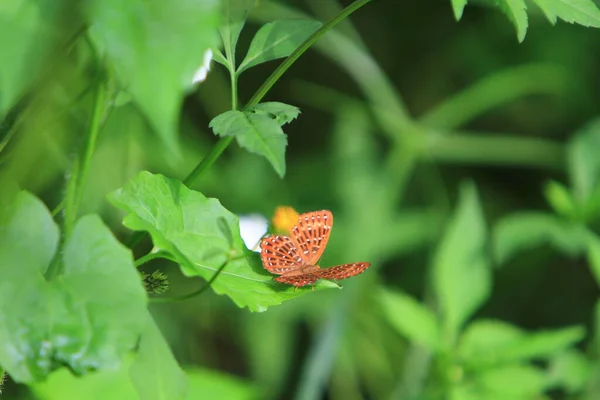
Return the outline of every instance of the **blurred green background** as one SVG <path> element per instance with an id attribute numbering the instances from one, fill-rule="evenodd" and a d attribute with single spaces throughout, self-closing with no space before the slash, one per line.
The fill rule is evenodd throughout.
<path id="1" fill-rule="evenodd" d="M 151 309 L 181 366 L 214 371 L 216 377 L 204 383 L 205 398 L 316 399 L 599 399 L 600 363 L 596 349 L 598 283 L 586 254 L 592 251 L 576 240 L 573 225 L 595 231 L 599 219 L 561 211 L 561 200 L 546 186 L 552 179 L 568 188 L 572 184 L 568 150 L 581 131 L 598 138 L 600 125 L 590 125 L 599 112 L 600 33 L 595 29 L 559 22 L 553 27 L 533 4 L 529 8 L 529 31 L 521 44 L 506 16 L 483 1 L 468 5 L 460 22 L 455 21 L 449 1 L 437 0 L 404 2 L 376 0 L 359 10 L 304 54 L 264 98 L 301 107 L 301 116 L 284 128 L 288 136 L 287 175 L 281 180 L 265 159 L 232 144 L 194 188 L 240 216 L 259 213 L 270 219 L 277 205 L 290 205 L 300 213 L 329 208 L 336 219 L 331 240 L 320 266 L 370 260 L 372 267 L 358 277 L 342 282 L 344 290 L 325 290 L 307 294 L 257 314 L 238 308 L 227 297 L 208 292 L 187 302 L 151 305 Z M 532 339 L 514 365 L 535 367 L 539 375 L 507 373 L 481 391 L 456 388 L 478 383 L 482 368 L 471 371 L 457 360 L 450 361 L 414 340 L 428 321 L 410 315 L 402 322 L 406 304 L 395 309 L 393 298 L 381 302 L 382 293 L 405 293 L 439 316 L 440 307 L 434 288 L 436 258 L 458 207 L 476 196 L 486 228 L 478 231 L 468 219 L 461 227 L 459 246 L 479 241 L 490 252 L 491 290 L 469 320 L 493 319 L 533 332 L 565 329 L 578 324 L 583 332 L 545 347 Z M 186 97 L 181 114 L 180 130 L 183 158 L 174 160 L 131 102 L 114 109 L 100 136 L 84 200 L 84 212 L 98 212 L 121 239 L 129 233 L 121 225 L 122 216 L 104 198 L 143 169 L 182 180 L 217 141 L 207 123 L 230 107 L 228 75 L 222 66 L 213 62 L 208 78 Z M 54 208 L 63 196 L 64 174 L 85 119 L 79 109 L 58 115 L 89 74 L 70 62 L 56 76 L 41 85 L 29 118 L 18 125 L 19 142 L 11 142 L 11 169 L 22 185 Z M 326 22 L 350 2 L 329 0 L 259 1 L 242 32 L 238 50 L 242 55 L 260 24 L 276 19 L 308 17 Z M 566 227 L 524 224 L 518 230 L 524 238 L 500 262 L 496 256 L 500 224 L 506 217 L 527 210 L 555 215 Z M 273 61 L 249 70 L 240 79 L 240 103 L 245 103 L 280 61 Z M 197 289 L 202 280 L 184 278 L 176 265 L 157 262 L 146 265 L 145 272 L 161 269 L 169 274 L 172 293 L 183 294 Z M 55 380 L 37 389 L 39 398 L 68 398 L 72 382 Z M 36 398 L 28 388 L 7 382 L 3 398 Z M 585 163 L 593 172 L 600 148 L 586 147 L 592 154 Z M 522 385 L 527 389 L 508 392 L 502 388 Z M 476 290 L 465 282 L 464 296 Z M 89 383 L 103 388 L 114 383 Z M 536 353 L 535 345 L 549 350 Z"/>

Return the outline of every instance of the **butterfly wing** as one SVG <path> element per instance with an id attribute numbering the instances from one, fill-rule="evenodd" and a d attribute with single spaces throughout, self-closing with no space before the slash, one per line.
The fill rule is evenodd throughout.
<path id="1" fill-rule="evenodd" d="M 264 268 L 270 272 L 279 275 L 301 267 L 303 264 L 303 259 L 300 255 L 299 250 L 291 239 L 286 236 L 275 235 L 264 238 L 261 242 L 261 258 Z"/>
<path id="2" fill-rule="evenodd" d="M 323 268 L 318 270 L 315 274 L 324 279 L 337 280 L 346 279 L 356 275 L 360 274 L 366 270 L 371 264 L 367 262 L 359 262 L 357 263 L 345 264 L 328 268 Z"/>
<path id="3" fill-rule="evenodd" d="M 331 212 L 326 210 L 306 213 L 299 216 L 299 220 L 297 225 L 293 227 L 291 231 L 292 237 L 295 240 L 300 251 L 300 255 L 306 264 L 315 265 L 323 253 L 329 239 L 333 223 L 333 217 Z"/>
<path id="4" fill-rule="evenodd" d="M 316 274 L 306 274 L 305 275 L 287 276 L 280 276 L 273 279 L 278 282 L 299 287 L 315 283 L 319 278 Z"/>

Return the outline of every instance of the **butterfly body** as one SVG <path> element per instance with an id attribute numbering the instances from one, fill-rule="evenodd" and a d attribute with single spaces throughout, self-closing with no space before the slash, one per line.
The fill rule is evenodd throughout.
<path id="1" fill-rule="evenodd" d="M 334 280 L 345 279 L 360 274 L 371 265 L 367 262 L 345 264 L 328 268 L 322 268 L 316 264 L 323 253 L 328 241 L 333 223 L 333 217 L 330 211 L 324 210 L 299 215 L 297 225 L 290 230 L 291 236 L 275 235 L 266 237 L 261 242 L 261 257 L 264 268 L 270 272 L 279 275 L 274 281 L 295 286 L 296 288 L 315 283 L 319 279 L 330 279 Z"/>

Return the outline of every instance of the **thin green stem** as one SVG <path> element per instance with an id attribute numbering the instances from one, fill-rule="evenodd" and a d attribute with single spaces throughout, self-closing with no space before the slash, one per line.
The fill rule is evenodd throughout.
<path id="1" fill-rule="evenodd" d="M 144 264 L 154 259 L 159 258 L 165 258 L 170 259 L 170 257 L 168 257 L 168 253 L 167 253 L 163 251 L 159 251 L 155 252 L 151 252 L 137 259 L 134 264 L 136 268 L 140 267 Z"/>
<path id="2" fill-rule="evenodd" d="M 231 260 L 226 260 L 228 261 L 224 262 L 208 281 L 199 289 L 195 291 L 185 295 L 173 297 L 163 297 L 151 298 L 149 302 L 162 303 L 166 303 L 182 301 L 201 295 L 204 291 L 208 289 L 218 276 L 224 268 L 229 262 Z"/>

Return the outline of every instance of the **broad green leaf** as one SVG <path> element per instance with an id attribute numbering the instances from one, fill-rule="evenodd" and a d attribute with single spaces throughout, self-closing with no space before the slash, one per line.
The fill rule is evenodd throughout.
<path id="1" fill-rule="evenodd" d="M 287 145 L 287 139 L 277 120 L 274 119 L 263 113 L 251 113 L 233 110 L 219 115 L 212 120 L 209 125 L 213 130 L 215 134 L 222 136 L 234 136 L 240 146 L 254 153 L 264 156 L 270 162 L 277 173 L 282 177 L 285 175 L 286 166 L 285 163 L 285 149 Z"/>
<path id="2" fill-rule="evenodd" d="M 150 314 L 148 314 L 146 327 L 141 337 L 137 356 L 130 369 L 131 380 L 137 391 L 140 400 L 185 400 L 188 393 L 188 384 L 186 375 L 179 366 L 161 332 Z"/>
<path id="3" fill-rule="evenodd" d="M 563 185 L 555 181 L 550 180 L 546 185 L 544 189 L 544 194 L 548 202 L 557 214 L 568 219 L 575 220 L 578 216 L 578 208 L 573 199 L 568 189 Z"/>
<path id="4" fill-rule="evenodd" d="M 83 374 L 91 370 L 113 368 L 118 365 L 124 354 L 135 346 L 144 323 L 146 296 L 129 251 L 118 242 L 97 216 L 86 216 L 77 221 L 72 234 L 58 257 L 53 252 L 58 242 L 58 229 L 52 225 L 50 213 L 37 198 L 26 192 L 20 192 L 14 205 L 14 219 L 0 221 L 0 309 L 6 310 L 0 314 L 0 363 L 16 382 L 31 382 L 45 378 L 48 373 L 64 364 L 78 374 Z M 55 256 L 62 267 L 62 274 L 48 282 L 44 278 L 44 273 Z"/>
<path id="5" fill-rule="evenodd" d="M 112 66 L 120 83 L 133 97 L 136 103 L 146 116 L 169 150 L 179 153 L 177 138 L 178 123 L 180 108 L 185 91 L 191 87 L 195 71 L 202 65 L 205 50 L 215 45 L 217 37 L 218 17 L 217 2 L 201 0 L 172 0 L 167 2 L 160 0 L 92 0 L 87 8 L 90 25 L 90 34 L 97 47 L 106 54 L 106 61 Z"/>
<path id="6" fill-rule="evenodd" d="M 444 325 L 444 334 L 450 344 L 454 341 L 462 325 L 482 304 L 489 297 L 491 285 L 491 274 L 486 249 L 487 234 L 483 215 L 475 186 L 471 183 L 463 183 L 460 188 L 460 194 L 458 207 L 447 228 L 435 255 L 433 267 L 433 284 L 440 303 Z"/>
<path id="7" fill-rule="evenodd" d="M 277 102 L 267 102 L 263 103 L 260 103 L 252 107 L 247 110 L 248 112 L 261 113 L 275 119 L 279 125 L 283 125 L 290 122 L 296 118 L 300 114 L 300 110 L 297 107 L 283 103 Z"/>
<path id="8" fill-rule="evenodd" d="M 212 284 L 212 289 L 218 294 L 224 294 L 231 298 L 239 307 L 247 307 L 252 311 L 265 311 L 268 307 L 311 291 L 308 287 L 302 288 L 295 292 L 293 288 L 273 281 L 273 276 L 262 267 L 258 255 L 246 249 L 240 235 L 238 218 L 222 206 L 217 199 L 207 198 L 200 193 L 187 188 L 181 182 L 147 172 L 141 172 L 125 186 L 109 195 L 109 200 L 117 207 L 128 212 L 123 224 L 131 229 L 149 232 L 156 247 L 170 252 L 178 261 L 184 274 L 188 276 L 199 276 L 208 281 L 224 263 L 224 269 Z M 330 287 L 337 287 L 334 283 L 323 281 L 316 285 L 315 290 Z M 223 230 L 223 221 L 226 223 L 233 238 L 233 247 L 229 244 L 228 235 Z"/>
<path id="9" fill-rule="evenodd" d="M 288 56 L 322 25 L 319 21 L 304 19 L 291 19 L 274 21 L 266 24 L 261 27 L 253 38 L 246 56 L 238 68 L 237 73 L 240 74 L 245 70 L 261 63 Z"/>
<path id="10" fill-rule="evenodd" d="M 544 371 L 536 367 L 525 365 L 511 365 L 480 372 L 475 378 L 477 382 L 484 390 L 486 394 L 481 399 L 500 398 L 515 400 L 529 400 L 544 392 L 544 390 L 548 387 L 549 381 Z"/>
<path id="11" fill-rule="evenodd" d="M 251 384 L 233 376 L 220 372 L 203 368 L 192 368 L 185 370 L 188 376 L 190 388 L 187 400 L 206 399 L 224 399 L 247 400 L 253 400 L 259 398 L 257 390 Z"/>
<path id="12" fill-rule="evenodd" d="M 579 351 L 574 349 L 569 349 L 552 357 L 549 364 L 549 374 L 552 381 L 553 385 L 562 387 L 566 389 L 567 393 L 573 393 L 578 392 L 584 389 L 588 383 L 591 374 L 592 366 L 591 362 Z"/>
<path id="13" fill-rule="evenodd" d="M 569 23 L 576 23 L 584 26 L 593 27 L 600 27 L 600 11 L 595 4 L 593 0 L 533 0 L 542 10 L 548 19 L 553 25 L 557 22 L 557 17 Z"/>
<path id="14" fill-rule="evenodd" d="M 494 254 L 496 262 L 503 263 L 519 252 L 545 244 L 550 244 L 563 253 L 570 256 L 575 256 L 582 253 L 586 249 L 588 233 L 584 226 L 564 220 L 554 215 L 540 212 L 520 212 L 503 218 L 494 226 L 493 239 Z"/>
<path id="15" fill-rule="evenodd" d="M 456 20 L 459 21 L 462 17 L 463 12 L 465 7 L 467 3 L 467 0 L 451 0 L 454 15 Z"/>
<path id="16" fill-rule="evenodd" d="M 380 304 L 387 319 L 400 334 L 405 336 L 409 339 L 422 345 L 430 350 L 436 350 L 441 347 L 440 334 L 440 328 L 433 312 L 419 302 L 407 295 L 397 291 L 393 292 L 385 289 L 381 289 L 378 294 Z"/>
<path id="17" fill-rule="evenodd" d="M 516 28 L 517 32 L 518 41 L 523 42 L 527 31 L 528 25 L 528 19 L 526 11 L 526 5 L 524 0 L 500 0 L 495 3 L 503 11 Z"/>
<path id="18" fill-rule="evenodd" d="M 253 7 L 256 0 L 222 0 L 222 22 L 219 29 L 225 52 L 225 56 L 230 62 L 223 65 L 231 65 L 232 72 L 234 72 L 235 53 L 238 39 L 241 31 L 245 23 L 248 14 Z"/>
<path id="19" fill-rule="evenodd" d="M 52 53 L 64 38 L 66 32 L 62 32 L 62 18 L 73 17 L 67 8 L 69 2 L 62 0 L 42 0 L 38 1 L 22 0 L 3 0 L 0 4 L 0 48 L 2 52 L 2 61 L 0 65 L 0 121 L 4 114 L 35 81 L 43 67 L 48 64 L 48 60 Z"/>
<path id="20" fill-rule="evenodd" d="M 535 358 L 548 358 L 562 351 L 580 341 L 585 336 L 585 330 L 578 326 L 554 330 L 531 332 L 527 332 L 506 322 L 490 320 L 480 320 L 469 325 L 460 339 L 459 354 L 465 363 L 476 368 L 480 368 L 526 361 Z"/>
<path id="21" fill-rule="evenodd" d="M 568 170 L 573 192 L 578 203 L 584 205 L 589 201 L 595 190 L 600 184 L 600 159 L 597 154 L 600 150 L 600 119 L 595 119 L 580 130 L 576 132 L 569 142 L 567 149 L 567 156 Z"/>

